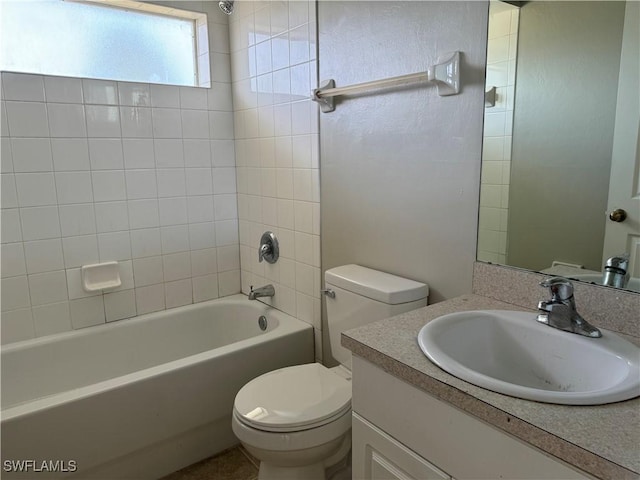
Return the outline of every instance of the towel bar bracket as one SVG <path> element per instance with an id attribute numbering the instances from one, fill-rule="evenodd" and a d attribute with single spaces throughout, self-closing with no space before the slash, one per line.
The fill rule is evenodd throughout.
<path id="1" fill-rule="evenodd" d="M 334 97 L 330 96 L 324 97 L 320 97 L 318 94 L 323 91 L 329 89 L 335 88 L 335 79 L 330 79 L 328 80 L 322 81 L 319 87 L 313 90 L 313 100 L 318 102 L 322 112 L 325 113 L 331 112 L 335 110 L 335 104 Z"/>

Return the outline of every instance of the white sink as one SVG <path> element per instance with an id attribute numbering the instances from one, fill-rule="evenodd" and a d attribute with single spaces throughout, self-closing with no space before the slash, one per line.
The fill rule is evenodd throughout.
<path id="1" fill-rule="evenodd" d="M 426 324 L 417 335 L 420 348 L 431 361 L 447 372 L 472 384 L 497 392 L 520 398 L 550 403 L 573 405 L 595 405 L 627 400 L 640 395 L 640 348 L 612 332 L 602 329 L 602 338 L 590 338 L 556 329 L 537 322 L 535 313 L 514 311 L 487 310 L 454 313 L 437 318 Z"/>

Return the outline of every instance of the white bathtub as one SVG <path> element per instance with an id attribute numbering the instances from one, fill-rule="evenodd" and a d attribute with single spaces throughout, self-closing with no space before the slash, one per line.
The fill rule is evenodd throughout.
<path id="1" fill-rule="evenodd" d="M 53 478 L 69 476 L 78 478 L 133 479 L 157 478 L 216 453 L 237 443 L 230 427 L 234 395 L 249 380 L 269 370 L 313 361 L 313 332 L 309 325 L 243 295 L 234 296 L 142 316 L 130 320 L 2 346 L 2 478 Z M 264 332 L 258 326 L 259 315 L 267 316 L 268 326 Z M 20 468 L 29 470 L 18 474 Z"/>

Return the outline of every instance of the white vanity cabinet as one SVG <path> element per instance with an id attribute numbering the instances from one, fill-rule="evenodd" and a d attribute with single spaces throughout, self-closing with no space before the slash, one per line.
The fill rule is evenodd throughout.
<path id="1" fill-rule="evenodd" d="M 353 356 L 353 479 L 389 480 L 497 479 L 587 479 L 594 478 L 494 427 L 458 409 L 391 375 L 360 357 Z"/>

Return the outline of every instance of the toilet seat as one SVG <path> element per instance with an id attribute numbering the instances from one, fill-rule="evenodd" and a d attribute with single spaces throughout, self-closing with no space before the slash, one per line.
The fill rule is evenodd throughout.
<path id="1" fill-rule="evenodd" d="M 267 432 L 295 432 L 312 429 L 328 424 L 349 412 L 351 408 L 351 382 L 318 363 L 313 363 L 284 368 L 264 374 L 247 383 L 237 394 L 234 404 L 234 415 L 237 420 L 248 427 Z"/>

